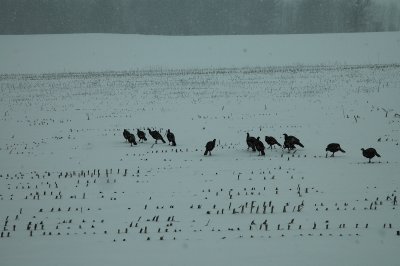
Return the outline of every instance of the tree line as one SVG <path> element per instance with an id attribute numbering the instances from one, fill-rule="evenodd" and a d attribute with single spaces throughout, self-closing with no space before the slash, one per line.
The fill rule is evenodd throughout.
<path id="1" fill-rule="evenodd" d="M 41 34 L 64 33 L 120 33 L 170 35 L 225 35 L 248 34 L 281 34 L 359 32 L 398 31 L 400 27 L 400 9 L 397 1 L 383 0 L 210 0 L 36 0 L 0 0 L 0 34 Z"/>

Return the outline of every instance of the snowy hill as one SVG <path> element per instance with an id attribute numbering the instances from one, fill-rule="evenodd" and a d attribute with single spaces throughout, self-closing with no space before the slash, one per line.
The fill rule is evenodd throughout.
<path id="1" fill-rule="evenodd" d="M 400 115 L 400 62 L 398 33 L 321 35 L 298 36 L 174 37 L 103 35 L 31 36 L 0 36 L 0 93 L 0 234 L 1 265 L 356 265 L 397 265 L 400 240 L 399 189 Z M 268 134 L 283 142 L 283 133 L 297 136 L 305 146 L 289 152 L 280 148 L 266 149 L 264 157 L 247 149 L 246 132 L 263 140 Z M 146 128 L 158 129 L 164 137 L 168 128 L 176 135 L 177 147 L 153 141 Z M 124 128 L 135 134 L 138 128 L 146 132 L 148 140 L 132 146 L 121 136 Z M 362 156 L 361 148 L 373 147 L 382 155 L 372 159 L 372 163 Z M 346 153 L 327 154 L 324 149 L 331 142 L 339 142 Z M 205 143 L 215 138 L 217 144 L 211 156 L 203 156 Z"/>

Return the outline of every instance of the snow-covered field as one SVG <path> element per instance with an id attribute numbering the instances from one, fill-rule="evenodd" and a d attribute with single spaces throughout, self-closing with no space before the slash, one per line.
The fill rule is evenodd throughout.
<path id="1" fill-rule="evenodd" d="M 93 44 L 92 51 L 104 49 L 103 42 L 94 45 L 99 38 L 120 41 L 120 47 L 130 47 L 123 39 L 135 36 L 83 35 L 61 36 L 0 36 L 1 55 L 13 46 L 21 54 L 31 56 L 32 60 L 8 54 L 9 61 L 1 61 L 0 92 L 0 265 L 379 265 L 398 265 L 398 251 L 400 247 L 400 209 L 395 201 L 399 195 L 400 145 L 400 54 L 392 50 L 400 47 L 399 33 L 306 36 L 232 37 L 230 48 L 248 43 L 250 48 L 262 46 L 260 40 L 270 39 L 278 50 L 299 40 L 310 45 L 308 53 L 291 60 L 290 54 L 282 55 L 282 61 L 262 64 L 262 56 L 246 61 L 242 55 L 235 57 L 234 49 L 220 55 L 222 62 L 211 53 L 180 59 L 178 47 L 163 53 L 172 63 L 153 62 L 137 65 L 114 61 L 107 65 L 101 54 L 69 52 L 63 56 L 51 53 L 72 48 L 64 39 Z M 266 157 L 246 149 L 246 132 L 257 137 L 274 136 L 282 143 L 284 133 L 297 136 L 305 147 L 289 153 L 280 149 L 266 149 Z M 225 51 L 220 37 L 191 37 L 181 43 L 182 37 L 137 37 L 144 43 L 180 43 L 185 51 L 194 49 L 197 40 L 212 40 L 215 51 Z M 177 146 L 154 142 L 147 132 L 148 127 L 160 130 L 163 135 L 168 128 L 176 134 Z M 148 141 L 132 147 L 122 137 L 124 127 L 135 134 L 137 128 L 146 130 Z M 374 147 L 382 156 L 369 162 L 361 155 L 361 147 Z M 326 158 L 325 146 L 337 141 L 346 152 Z M 218 143 L 211 156 L 203 156 L 205 143 L 215 138 Z M 320 43 L 330 44 L 329 53 L 322 56 Z M 358 44 L 369 48 L 353 55 Z M 57 57 L 68 65 L 64 74 Z M 385 36 L 388 50 L 381 47 Z M 348 50 L 340 46 L 340 42 L 349 44 Z M 47 49 L 37 44 L 49 42 Z M 343 49 L 343 57 L 336 56 Z M 95 72 L 104 69 L 116 71 Z M 121 48 L 119 55 L 127 51 Z"/>
<path id="2" fill-rule="evenodd" d="M 204 36 L 182 37 L 100 34 L 42 35 L 0 36 L 0 73 L 44 73 L 110 71 L 118 71 L 150 69 L 226 68 L 305 65 L 318 65 L 391 64 L 400 62 L 400 32 L 384 32 L 378 33 L 289 35 L 231 36 Z"/>

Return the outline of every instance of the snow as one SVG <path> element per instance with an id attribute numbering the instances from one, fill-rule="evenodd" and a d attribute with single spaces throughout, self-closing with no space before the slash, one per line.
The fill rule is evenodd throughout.
<path id="1" fill-rule="evenodd" d="M 304 35 L 276 35 L 254 36 L 204 36 L 182 37 L 130 35 L 96 34 L 47 35 L 0 36 L 0 73 L 43 73 L 109 71 L 118 71 L 161 68 L 171 69 L 192 68 L 221 68 L 265 66 L 308 65 L 379 64 L 399 63 L 400 59 L 400 32 L 385 32 L 383 33 L 326 34 Z"/>
<path id="2" fill-rule="evenodd" d="M 400 236 L 398 205 L 393 201 L 399 190 L 400 89 L 399 33 L 367 33 L 362 34 L 200 37 L 180 37 L 105 35 L 0 36 L 0 91 L 0 226 L 0 265 L 238 265 L 397 265 Z M 267 151 L 264 158 L 248 150 L 245 140 L 247 132 L 256 137 L 274 136 L 282 143 L 284 133 L 297 136 L 305 146 L 289 153 L 278 148 Z M 163 135 L 168 127 L 176 135 L 177 147 L 154 142 L 147 132 L 147 127 L 159 129 Z M 146 131 L 149 140 L 132 147 L 123 139 L 122 131 L 125 127 L 133 133 L 139 128 Z M 338 142 L 346 152 L 326 158 L 325 146 L 331 142 Z M 361 147 L 375 147 L 382 157 L 369 162 L 361 154 Z M 217 138 L 217 146 L 210 156 L 203 156 L 205 143 Z"/>

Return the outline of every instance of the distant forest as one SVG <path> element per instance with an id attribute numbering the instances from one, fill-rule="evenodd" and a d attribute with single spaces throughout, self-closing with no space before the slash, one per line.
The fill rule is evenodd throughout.
<path id="1" fill-rule="evenodd" d="M 65 33 L 117 33 L 171 35 L 226 35 L 249 34 L 279 34 L 361 32 L 394 31 L 400 31 L 400 22 L 399 1 L 381 0 L 0 0 L 0 34 L 42 34 Z"/>

